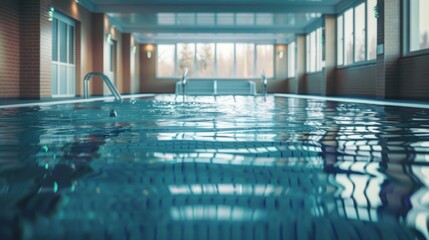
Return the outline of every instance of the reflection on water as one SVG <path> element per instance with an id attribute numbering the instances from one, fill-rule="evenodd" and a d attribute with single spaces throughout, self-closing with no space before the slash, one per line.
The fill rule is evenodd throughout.
<path id="1" fill-rule="evenodd" d="M 310 238 L 333 239 L 364 238 L 399 239 L 428 238 L 429 202 L 429 110 L 276 97 L 223 96 L 219 97 L 187 97 L 186 101 L 168 95 L 122 103 L 102 102 L 0 110 L 0 239 L 22 238 L 27 239 L 65 238 L 166 239 L 268 239 Z M 112 107 L 118 112 L 117 118 L 108 117 Z"/>

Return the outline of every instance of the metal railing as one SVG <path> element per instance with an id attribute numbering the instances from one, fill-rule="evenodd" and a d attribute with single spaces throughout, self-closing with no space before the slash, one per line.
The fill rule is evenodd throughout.
<path id="1" fill-rule="evenodd" d="M 99 77 L 104 81 L 115 98 L 115 100 L 120 101 L 123 99 L 119 92 L 115 86 L 105 74 L 98 72 L 91 72 L 87 74 L 86 74 L 84 78 L 84 98 L 89 98 L 89 80 L 90 80 L 95 77 Z"/>
<path id="2" fill-rule="evenodd" d="M 265 71 L 263 70 L 261 75 L 262 79 L 262 87 L 263 95 L 266 96 L 267 94 L 267 86 L 268 80 L 266 76 Z"/>
<path id="3" fill-rule="evenodd" d="M 187 95 L 186 94 L 187 80 L 187 78 L 188 70 L 189 69 L 185 68 L 181 81 L 182 91 L 183 96 Z"/>

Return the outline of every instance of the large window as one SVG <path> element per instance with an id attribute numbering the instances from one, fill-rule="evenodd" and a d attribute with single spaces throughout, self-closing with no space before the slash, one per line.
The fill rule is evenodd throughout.
<path id="1" fill-rule="evenodd" d="M 344 41 L 343 22 L 343 17 L 342 15 L 337 18 L 337 64 L 339 65 L 343 65 L 344 61 L 343 59 L 344 55 Z"/>
<path id="2" fill-rule="evenodd" d="M 177 44 L 177 56 L 178 70 L 177 74 L 181 76 L 182 76 L 186 69 L 188 70 L 188 76 L 190 77 L 194 76 L 195 69 L 194 62 L 195 64 L 194 58 L 195 60 L 195 44 L 190 44 L 186 43 L 184 44 Z"/>
<path id="3" fill-rule="evenodd" d="M 296 53 L 296 44 L 297 43 L 293 42 L 288 45 L 288 65 L 288 77 L 291 78 L 295 77 L 295 71 L 296 65 L 295 66 L 296 57 L 295 59 Z"/>
<path id="4" fill-rule="evenodd" d="M 362 3 L 355 8 L 354 20 L 355 38 L 355 47 L 354 62 L 358 62 L 366 60 L 366 47 L 365 43 L 366 39 L 365 14 L 365 3 Z"/>
<path id="5" fill-rule="evenodd" d="M 197 45 L 197 56 L 196 54 L 197 60 L 197 76 L 203 78 L 207 78 L 215 75 L 215 70 L 214 62 L 215 56 L 215 44 L 209 43 L 200 43 L 198 44 Z"/>
<path id="6" fill-rule="evenodd" d="M 274 46 L 267 44 L 241 43 L 178 43 L 176 44 L 162 44 L 158 45 L 157 56 L 157 77 L 162 78 L 180 77 L 183 73 L 185 69 L 188 69 L 188 77 L 193 78 L 259 78 L 262 71 L 265 71 L 267 77 L 273 77 L 274 73 Z"/>
<path id="7" fill-rule="evenodd" d="M 319 28 L 306 35 L 306 48 L 307 46 L 306 52 L 307 72 L 314 72 L 321 71 L 322 69 L 322 55 L 323 43 L 322 28 Z"/>
<path id="8" fill-rule="evenodd" d="M 353 63 L 353 47 L 354 43 L 353 34 L 353 9 L 350 9 L 344 13 L 344 31 L 345 37 L 344 35 L 345 44 L 344 55 L 345 53 L 344 60 L 344 65 L 348 65 Z"/>
<path id="9" fill-rule="evenodd" d="M 337 65 L 349 65 L 355 63 L 376 59 L 377 31 L 377 20 L 375 15 L 375 11 L 377 4 L 377 0 L 368 0 L 347 10 L 342 14 L 337 17 Z"/>
<path id="10" fill-rule="evenodd" d="M 221 44 L 217 44 L 217 76 L 221 78 L 230 78 L 234 77 L 234 68 L 235 70 L 234 61 L 234 44 L 230 43 L 219 43 Z"/>
<path id="11" fill-rule="evenodd" d="M 236 71 L 237 76 L 240 76 L 248 78 L 254 76 L 254 65 L 255 59 L 254 44 L 236 44 Z"/>
<path id="12" fill-rule="evenodd" d="M 367 60 L 372 60 L 376 58 L 377 35 L 377 20 L 376 16 L 377 0 L 368 0 L 367 3 L 367 47 Z"/>
<path id="13" fill-rule="evenodd" d="M 273 65 L 274 57 L 273 53 L 274 49 L 273 45 L 257 45 L 257 71 L 256 75 L 259 76 L 263 71 L 267 77 L 272 77 L 274 72 Z"/>
<path id="14" fill-rule="evenodd" d="M 429 0 L 409 0 L 409 43 L 410 41 L 409 47 L 409 51 L 416 51 L 425 49 L 429 49 L 429 15 L 427 12 L 429 8 Z"/>
<path id="15" fill-rule="evenodd" d="M 175 45 L 158 45 L 157 50 L 157 74 L 158 76 L 167 77 L 172 77 L 176 75 L 175 70 L 176 66 L 175 55 Z"/>

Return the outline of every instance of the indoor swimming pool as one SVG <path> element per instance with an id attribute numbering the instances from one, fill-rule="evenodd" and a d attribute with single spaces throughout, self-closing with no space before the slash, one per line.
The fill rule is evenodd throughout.
<path id="1" fill-rule="evenodd" d="M 269 95 L 265 98 L 260 96 L 185 97 L 170 95 L 158 95 L 139 99 L 127 99 L 122 102 L 100 101 L 0 109 L 0 239 L 289 239 L 428 239 L 429 205 L 429 109 L 286 97 Z"/>

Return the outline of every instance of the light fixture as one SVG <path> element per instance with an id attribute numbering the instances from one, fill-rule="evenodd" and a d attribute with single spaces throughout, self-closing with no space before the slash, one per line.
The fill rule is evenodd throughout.
<path id="1" fill-rule="evenodd" d="M 279 52 L 278 50 L 278 56 L 281 60 L 284 56 L 284 53 L 281 49 Z"/>
<path id="2" fill-rule="evenodd" d="M 53 18 L 55 10 L 53 7 L 51 7 L 48 14 L 49 17 L 48 20 L 51 21 L 53 20 Z"/>
<path id="3" fill-rule="evenodd" d="M 79 3 L 79 0 L 74 0 L 74 2 Z"/>
<path id="4" fill-rule="evenodd" d="M 132 53 L 135 54 L 137 49 L 136 45 L 133 45 L 132 48 Z"/>
<path id="5" fill-rule="evenodd" d="M 154 46 L 152 44 L 148 44 L 145 48 L 146 50 L 147 58 L 150 59 L 152 57 L 152 53 L 154 49 Z"/>
<path id="6" fill-rule="evenodd" d="M 109 33 L 108 35 L 107 33 L 107 42 L 110 43 L 111 43 L 112 37 L 113 36 Z"/>

